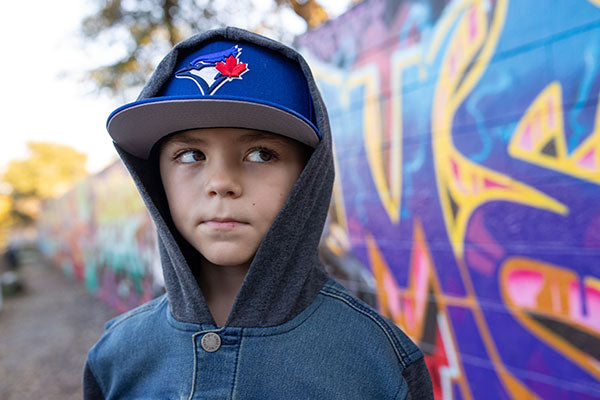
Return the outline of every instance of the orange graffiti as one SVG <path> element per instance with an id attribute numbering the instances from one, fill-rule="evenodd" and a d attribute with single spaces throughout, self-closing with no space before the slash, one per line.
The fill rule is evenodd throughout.
<path id="1" fill-rule="evenodd" d="M 435 398 L 452 398 L 452 383 L 457 382 L 463 398 L 471 400 L 472 396 L 457 349 L 455 337 L 447 315 L 446 303 L 466 305 L 465 300 L 443 295 L 420 221 L 416 220 L 413 229 L 413 243 L 410 266 L 410 282 L 407 289 L 401 289 L 372 236 L 367 235 L 367 244 L 371 267 L 376 281 L 378 305 L 382 314 L 390 318 L 420 345 L 426 354 L 426 362 L 431 372 L 434 385 Z M 434 313 L 435 326 L 431 344 L 424 341 L 426 335 L 425 326 L 429 313 Z"/>

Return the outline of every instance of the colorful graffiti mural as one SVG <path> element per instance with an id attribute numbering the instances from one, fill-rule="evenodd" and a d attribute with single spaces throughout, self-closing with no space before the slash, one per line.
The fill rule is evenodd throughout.
<path id="1" fill-rule="evenodd" d="M 598 94 L 600 87 L 600 2 L 587 0 L 536 2 L 531 0 L 495 0 L 415 1 L 366 0 L 331 22 L 296 39 L 296 44 L 310 63 L 330 112 L 338 170 L 331 223 L 344 229 L 351 253 L 371 272 L 376 283 L 377 307 L 414 338 L 425 352 L 437 399 L 600 399 L 600 113 Z"/>
<path id="2" fill-rule="evenodd" d="M 152 299 L 162 291 L 163 281 L 153 223 L 127 171 L 120 161 L 116 161 L 101 172 L 84 180 L 63 197 L 45 205 L 39 227 L 39 245 L 44 254 L 67 274 L 85 282 L 86 287 L 115 309 L 123 312 Z"/>

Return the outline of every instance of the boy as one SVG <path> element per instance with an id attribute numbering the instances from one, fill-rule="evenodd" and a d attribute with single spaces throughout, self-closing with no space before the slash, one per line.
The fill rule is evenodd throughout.
<path id="1" fill-rule="evenodd" d="M 316 252 L 327 213 L 334 176 L 330 134 L 326 111 L 308 67 L 300 55 L 281 44 L 240 29 L 226 28 L 200 34 L 177 45 L 162 61 L 136 101 L 118 109 L 110 115 L 107 127 L 120 155 L 132 175 L 156 224 L 167 294 L 108 322 L 103 336 L 89 352 L 84 374 L 84 397 L 88 399 L 383 399 L 432 398 L 431 382 L 420 350 L 396 327 L 326 276 Z"/>

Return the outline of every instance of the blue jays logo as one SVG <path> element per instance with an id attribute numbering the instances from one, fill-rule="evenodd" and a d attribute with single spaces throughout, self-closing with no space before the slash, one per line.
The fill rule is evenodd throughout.
<path id="1" fill-rule="evenodd" d="M 178 71 L 174 74 L 178 78 L 184 78 L 193 80 L 197 85 L 203 95 L 213 95 L 222 85 L 235 79 L 242 79 L 241 75 L 245 73 L 249 70 L 246 63 L 240 63 L 238 59 L 242 51 L 237 45 L 223 51 L 199 56 L 192 61 L 189 66 Z"/>

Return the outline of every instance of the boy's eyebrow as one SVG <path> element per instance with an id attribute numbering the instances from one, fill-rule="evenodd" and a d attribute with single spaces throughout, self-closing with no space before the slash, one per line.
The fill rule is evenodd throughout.
<path id="1" fill-rule="evenodd" d="M 277 142 L 286 142 L 286 138 L 279 135 L 265 132 L 256 131 L 242 134 L 236 140 L 237 142 L 247 144 L 262 140 L 265 140 Z M 200 136 L 187 135 L 184 133 L 167 139 L 164 145 L 179 144 L 187 145 L 204 144 L 208 142 Z"/>
<path id="2" fill-rule="evenodd" d="M 285 138 L 279 135 L 270 133 L 262 132 L 255 132 L 251 133 L 247 133 L 240 136 L 237 140 L 239 142 L 246 143 L 250 143 L 261 140 L 267 140 L 281 142 L 285 142 L 286 140 Z"/>
<path id="3" fill-rule="evenodd" d="M 206 144 L 206 141 L 204 139 L 197 136 L 188 136 L 184 134 L 182 135 L 178 135 L 168 139 L 165 143 L 165 145 L 176 143 L 183 144 Z"/>

